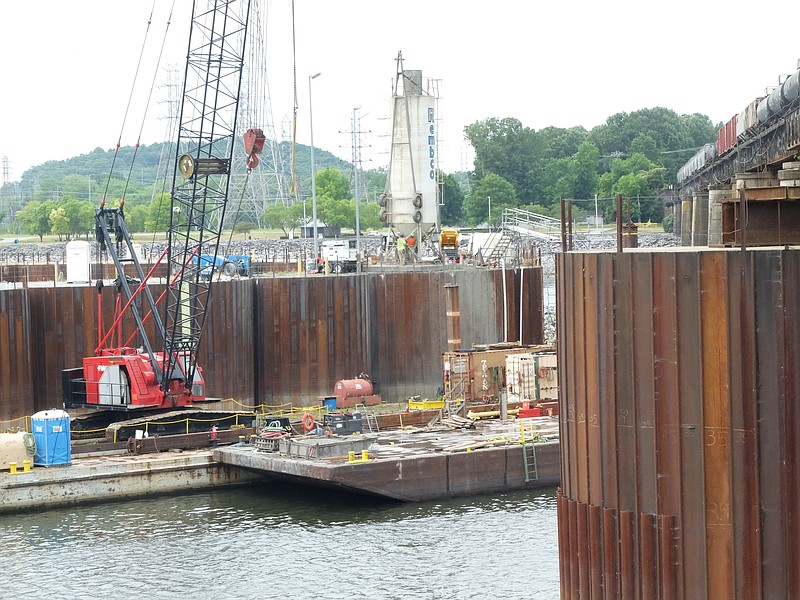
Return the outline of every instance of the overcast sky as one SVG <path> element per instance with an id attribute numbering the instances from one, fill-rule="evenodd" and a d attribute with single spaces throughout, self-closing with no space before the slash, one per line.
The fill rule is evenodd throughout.
<path id="1" fill-rule="evenodd" d="M 447 172 L 470 169 L 472 156 L 463 138 L 463 127 L 482 119 L 514 117 L 530 128 L 585 126 L 589 130 L 615 113 L 662 106 L 681 114 L 703 113 L 716 122 L 725 121 L 798 67 L 800 47 L 791 19 L 740 0 L 687 1 L 574 0 L 570 2 L 496 0 L 492 2 L 429 0 L 295 0 L 298 143 L 309 144 L 309 74 L 322 73 L 312 84 L 314 146 L 350 160 L 353 111 L 358 106 L 365 169 L 388 165 L 388 113 L 398 51 L 402 51 L 406 69 L 419 69 L 438 82 L 439 104 L 440 167 Z M 166 105 L 155 103 L 144 113 L 148 91 L 173 0 L 85 0 L 33 2 L 2 0 L 0 4 L 0 51 L 3 83 L 0 95 L 0 156 L 8 159 L 10 181 L 19 180 L 25 170 L 46 161 L 62 159 L 121 144 L 150 143 L 164 140 Z M 267 17 L 267 72 L 274 129 L 278 138 L 288 136 L 293 104 L 293 78 L 291 0 L 255 0 Z M 166 65 L 184 68 L 192 1 L 174 0 L 173 16 L 156 84 L 166 82 Z M 154 12 L 136 92 L 127 110 L 131 87 L 152 7 Z M 157 86 L 154 97 L 166 92 Z"/>

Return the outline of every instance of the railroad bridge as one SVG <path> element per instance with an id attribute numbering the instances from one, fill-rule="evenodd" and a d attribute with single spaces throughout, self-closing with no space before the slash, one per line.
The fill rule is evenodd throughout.
<path id="1" fill-rule="evenodd" d="M 756 98 L 719 129 L 716 143 L 704 145 L 680 170 L 673 208 L 676 233 L 680 233 L 683 245 L 702 246 L 756 245 L 800 243 L 800 162 L 797 157 L 800 150 L 800 63 L 797 70 L 766 96 Z"/>

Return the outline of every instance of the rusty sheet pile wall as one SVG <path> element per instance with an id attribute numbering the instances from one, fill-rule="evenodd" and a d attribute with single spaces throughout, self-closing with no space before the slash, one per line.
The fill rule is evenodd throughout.
<path id="1" fill-rule="evenodd" d="M 28 414 L 33 394 L 31 365 L 32 347 L 29 331 L 30 316 L 27 290 L 0 290 L 0 407 L 0 420 L 12 419 Z M 23 426 L 23 423 L 0 423 L 0 432 L 5 431 L 8 426 Z"/>
<path id="2" fill-rule="evenodd" d="M 743 598 L 800 598 L 800 473 L 800 413 L 796 403 L 800 395 L 800 251 L 765 249 L 746 251 L 583 253 L 557 256 L 558 333 L 561 392 L 562 487 L 558 499 L 561 585 L 563 598 Z"/>
<path id="3" fill-rule="evenodd" d="M 298 405 L 317 404 L 321 396 L 331 395 L 336 381 L 368 373 L 377 384 L 377 391 L 388 401 L 418 394 L 431 397 L 441 384 L 441 354 L 447 350 L 445 284 L 459 286 L 463 343 L 468 345 L 518 339 L 520 286 L 522 280 L 523 335 L 526 343 L 541 343 L 543 336 L 541 270 L 528 268 L 521 279 L 519 270 L 505 271 L 508 313 L 508 333 L 503 332 L 503 270 L 422 271 L 335 276 L 267 277 L 220 282 L 213 287 L 211 310 L 200 345 L 198 357 L 208 383 L 209 397 L 232 398 L 246 405 L 292 402 Z M 82 366 L 82 357 L 93 355 L 97 342 L 97 292 L 94 286 L 73 287 L 55 286 L 0 291 L 0 301 L 12 307 L 0 319 L 0 350 L 5 364 L 0 369 L 0 419 L 13 418 L 61 405 L 61 369 Z M 111 327 L 115 290 L 110 285 L 103 289 L 104 326 Z M 157 299 L 164 285 L 153 285 L 152 292 Z M 134 321 L 131 317 L 122 328 L 130 332 Z M 5 321 L 18 328 L 5 334 Z"/>

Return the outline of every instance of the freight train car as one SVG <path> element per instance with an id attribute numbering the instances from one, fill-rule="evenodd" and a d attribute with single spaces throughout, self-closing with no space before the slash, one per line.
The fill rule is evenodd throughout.
<path id="1" fill-rule="evenodd" d="M 783 114 L 789 109 L 795 107 L 800 96 L 800 67 L 798 70 L 773 89 L 769 95 L 756 98 L 718 130 L 717 141 L 712 144 L 706 144 L 678 171 L 677 180 L 679 184 L 688 179 L 716 159 L 735 149 L 736 145 L 750 139 L 761 131 L 778 116 Z M 714 147 L 712 152 L 710 146 Z"/>

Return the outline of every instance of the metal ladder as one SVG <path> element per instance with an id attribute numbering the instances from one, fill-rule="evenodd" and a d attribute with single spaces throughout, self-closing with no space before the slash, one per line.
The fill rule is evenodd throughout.
<path id="1" fill-rule="evenodd" d="M 367 427 L 370 433 L 379 433 L 379 427 L 375 413 L 371 413 L 367 410 L 367 406 L 359 404 L 355 407 L 357 411 L 362 413 L 366 419 Z"/>
<path id="2" fill-rule="evenodd" d="M 536 437 L 531 429 L 526 440 L 525 423 L 520 419 L 521 436 L 520 441 L 522 449 L 523 461 L 525 476 L 525 482 L 529 482 L 533 480 L 538 480 L 538 470 L 536 458 L 536 450 L 535 445 Z"/>

